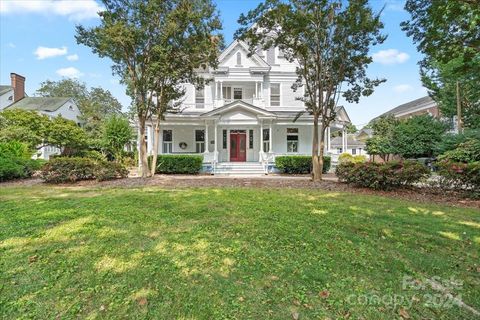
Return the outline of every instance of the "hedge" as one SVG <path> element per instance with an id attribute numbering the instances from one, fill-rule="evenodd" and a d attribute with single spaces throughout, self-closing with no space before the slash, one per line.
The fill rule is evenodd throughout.
<path id="1" fill-rule="evenodd" d="M 156 169 L 156 173 L 173 174 L 196 174 L 200 172 L 202 168 L 203 157 L 199 155 L 158 155 L 157 160 Z M 149 163 L 151 163 L 153 157 L 149 157 Z"/>
<path id="2" fill-rule="evenodd" d="M 57 183 L 74 182 L 82 180 L 96 180 L 101 181 L 127 177 L 128 171 L 121 165 L 117 163 L 103 161 L 99 161 L 89 158 L 67 157 L 55 157 L 43 166 L 41 173 L 41 178 L 45 181 L 51 183 Z"/>
<path id="3" fill-rule="evenodd" d="M 30 177 L 39 170 L 44 162 L 43 160 L 39 160 L 27 159 L 9 156 L 0 156 L 0 181 L 6 181 L 16 179 L 26 178 Z"/>
<path id="4" fill-rule="evenodd" d="M 480 162 L 464 163 L 460 163 L 449 161 L 441 161 L 436 164 L 438 169 L 437 173 L 440 177 L 440 182 L 443 187 L 451 188 L 455 188 L 458 190 L 464 190 L 471 191 L 480 196 Z"/>
<path id="5" fill-rule="evenodd" d="M 373 162 L 361 163 L 356 163 L 350 162 L 340 163 L 336 168 L 336 174 L 340 181 L 357 186 L 375 189 L 388 190 L 404 186 L 409 186 L 429 176 L 431 170 L 416 161 L 392 161 L 385 163 L 377 163 Z"/>
<path id="6" fill-rule="evenodd" d="M 291 174 L 306 174 L 311 173 L 312 169 L 312 156 L 279 156 L 275 158 L 275 166 L 284 173 Z M 331 165 L 331 157 L 327 156 L 323 156 L 323 173 L 329 172 Z"/>

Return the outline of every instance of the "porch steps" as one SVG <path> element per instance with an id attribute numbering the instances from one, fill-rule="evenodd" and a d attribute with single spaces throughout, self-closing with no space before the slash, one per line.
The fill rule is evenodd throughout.
<path id="1" fill-rule="evenodd" d="M 264 175 L 264 169 L 261 163 L 257 162 L 221 162 L 216 165 L 215 175 L 234 176 L 255 176 Z"/>

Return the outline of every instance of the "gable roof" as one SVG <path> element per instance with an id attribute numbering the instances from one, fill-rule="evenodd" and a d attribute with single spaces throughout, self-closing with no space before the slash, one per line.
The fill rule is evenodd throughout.
<path id="1" fill-rule="evenodd" d="M 8 85 L 0 85 L 0 95 L 2 95 L 14 89 L 13 88 L 13 87 Z"/>
<path id="2" fill-rule="evenodd" d="M 425 97 L 420 98 L 406 103 L 398 106 L 380 115 L 379 117 L 388 115 L 392 115 L 396 116 L 402 114 L 414 112 L 418 110 L 419 109 L 432 106 L 432 105 L 436 105 L 435 101 L 429 96 L 425 96 Z"/>
<path id="3" fill-rule="evenodd" d="M 260 115 L 271 117 L 275 117 L 275 114 L 262 108 L 257 107 L 244 101 L 240 100 L 236 100 L 223 106 L 201 114 L 201 116 L 213 116 L 222 114 L 236 108 L 240 108 L 254 113 Z"/>
<path id="4" fill-rule="evenodd" d="M 335 110 L 337 117 L 337 121 L 343 121 L 349 123 L 351 123 L 351 120 L 346 110 L 343 106 L 338 106 Z M 340 114 L 343 116 L 342 118 L 340 115 Z"/>
<path id="5" fill-rule="evenodd" d="M 30 110 L 52 112 L 57 110 L 72 98 L 66 97 L 26 97 L 7 107 L 9 109 L 17 109 Z"/>
<path id="6" fill-rule="evenodd" d="M 234 51 L 237 46 L 239 46 L 243 48 L 246 52 L 249 52 L 249 48 L 247 44 L 245 42 L 238 40 L 234 40 L 221 54 L 218 59 L 219 63 L 219 64 L 230 54 Z M 249 58 L 253 60 L 258 63 L 260 67 L 270 67 L 270 65 L 255 52 Z"/>

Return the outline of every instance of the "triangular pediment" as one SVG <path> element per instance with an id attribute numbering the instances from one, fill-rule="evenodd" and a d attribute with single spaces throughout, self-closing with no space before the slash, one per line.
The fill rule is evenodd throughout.
<path id="1" fill-rule="evenodd" d="M 270 66 L 256 53 L 255 53 L 249 57 L 249 49 L 247 44 L 243 41 L 235 40 L 223 51 L 219 58 L 219 67 L 238 68 L 250 68 L 261 67 L 266 68 Z M 238 64 L 237 55 L 239 53 L 241 58 L 241 62 L 242 63 Z"/>
<path id="2" fill-rule="evenodd" d="M 239 100 L 230 103 L 221 107 L 205 113 L 201 116 L 209 117 L 218 116 L 222 116 L 222 118 L 227 115 L 230 117 L 235 117 L 245 119 L 245 117 L 249 118 L 264 117 L 275 117 L 275 114 L 271 112 L 252 105 L 243 101 Z"/>

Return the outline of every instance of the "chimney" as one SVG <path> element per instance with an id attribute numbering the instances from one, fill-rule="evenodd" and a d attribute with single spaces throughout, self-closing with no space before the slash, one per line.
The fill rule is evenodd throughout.
<path id="1" fill-rule="evenodd" d="M 14 102 L 16 102 L 24 98 L 25 94 L 25 77 L 22 76 L 15 73 L 10 73 L 11 79 L 11 86 L 13 87 L 14 91 Z"/>

